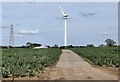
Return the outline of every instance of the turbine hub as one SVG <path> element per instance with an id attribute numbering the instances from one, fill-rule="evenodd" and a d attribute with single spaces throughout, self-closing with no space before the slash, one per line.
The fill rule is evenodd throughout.
<path id="1" fill-rule="evenodd" d="M 65 16 L 64 14 L 64 19 L 67 19 L 68 18 L 68 14 L 66 14 Z"/>

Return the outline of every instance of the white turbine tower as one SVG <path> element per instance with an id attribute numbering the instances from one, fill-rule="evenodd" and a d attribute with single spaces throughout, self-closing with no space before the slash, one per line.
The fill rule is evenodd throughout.
<path id="1" fill-rule="evenodd" d="M 64 34 L 65 32 L 64 37 L 64 46 L 67 46 L 67 22 L 68 14 L 66 12 L 65 14 L 61 6 L 59 5 L 61 11 L 63 15 L 62 21 L 64 18 L 65 24 L 65 29 L 64 32 L 65 30 Z"/>

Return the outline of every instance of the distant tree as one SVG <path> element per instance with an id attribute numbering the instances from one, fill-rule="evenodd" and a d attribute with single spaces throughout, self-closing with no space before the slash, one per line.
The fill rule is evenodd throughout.
<path id="1" fill-rule="evenodd" d="M 53 47 L 54 48 L 58 48 L 58 45 L 55 44 Z"/>
<path id="2" fill-rule="evenodd" d="M 100 44 L 99 47 L 104 47 L 105 45 L 104 44 Z"/>
<path id="3" fill-rule="evenodd" d="M 21 48 L 25 48 L 27 47 L 23 45 L 22 47 L 21 45 Z"/>
<path id="4" fill-rule="evenodd" d="M 26 47 L 31 48 L 29 47 L 33 47 L 42 46 L 42 45 L 37 43 L 33 43 L 27 42 L 26 45 Z"/>
<path id="5" fill-rule="evenodd" d="M 87 47 L 96 47 L 92 44 L 87 44 Z"/>
<path id="6" fill-rule="evenodd" d="M 71 45 L 69 45 L 68 48 L 73 48 L 73 46 Z"/>
<path id="7" fill-rule="evenodd" d="M 32 43 L 28 42 L 26 43 L 26 47 L 30 47 Z"/>
<path id="8" fill-rule="evenodd" d="M 109 46 L 113 46 L 117 43 L 115 41 L 111 39 L 108 39 L 104 41 L 108 44 L 105 45 Z"/>
<path id="9" fill-rule="evenodd" d="M 78 46 L 81 48 L 86 48 L 86 46 Z"/>
<path id="10" fill-rule="evenodd" d="M 74 46 L 74 48 L 80 48 L 80 46 Z"/>
<path id="11" fill-rule="evenodd" d="M 58 47 L 61 49 L 62 49 L 66 48 L 63 46 Z"/>
<path id="12" fill-rule="evenodd" d="M 46 45 L 46 47 L 50 48 L 52 46 Z"/>
<path id="13" fill-rule="evenodd" d="M 36 43 L 32 43 L 33 48 L 34 47 L 41 46 L 43 45 Z"/>
<path id="14" fill-rule="evenodd" d="M 9 46 L 1 46 L 1 48 L 9 48 Z"/>

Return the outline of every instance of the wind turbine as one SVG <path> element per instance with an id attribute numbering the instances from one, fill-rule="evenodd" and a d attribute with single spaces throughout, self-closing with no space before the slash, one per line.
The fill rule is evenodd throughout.
<path id="1" fill-rule="evenodd" d="M 67 46 L 67 22 L 68 14 L 66 12 L 65 14 L 61 6 L 59 5 L 61 11 L 63 15 L 62 21 L 63 19 L 65 23 L 65 24 L 64 32 L 65 30 L 64 34 L 65 32 L 64 37 L 64 46 Z"/>

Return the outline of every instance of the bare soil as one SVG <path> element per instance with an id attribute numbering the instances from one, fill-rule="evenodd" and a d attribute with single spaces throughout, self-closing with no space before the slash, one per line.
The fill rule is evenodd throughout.
<path id="1" fill-rule="evenodd" d="M 61 79 L 70 80 L 116 80 L 118 79 L 117 74 L 117 69 L 112 68 L 98 67 L 96 65 L 96 67 L 90 64 L 83 59 L 75 53 L 73 51 L 69 50 L 63 50 L 63 52 L 61 56 L 59 61 L 55 67 L 54 66 L 52 70 L 51 68 L 50 74 L 49 72 L 50 78 L 52 80 L 56 80 L 57 78 L 57 80 Z"/>

